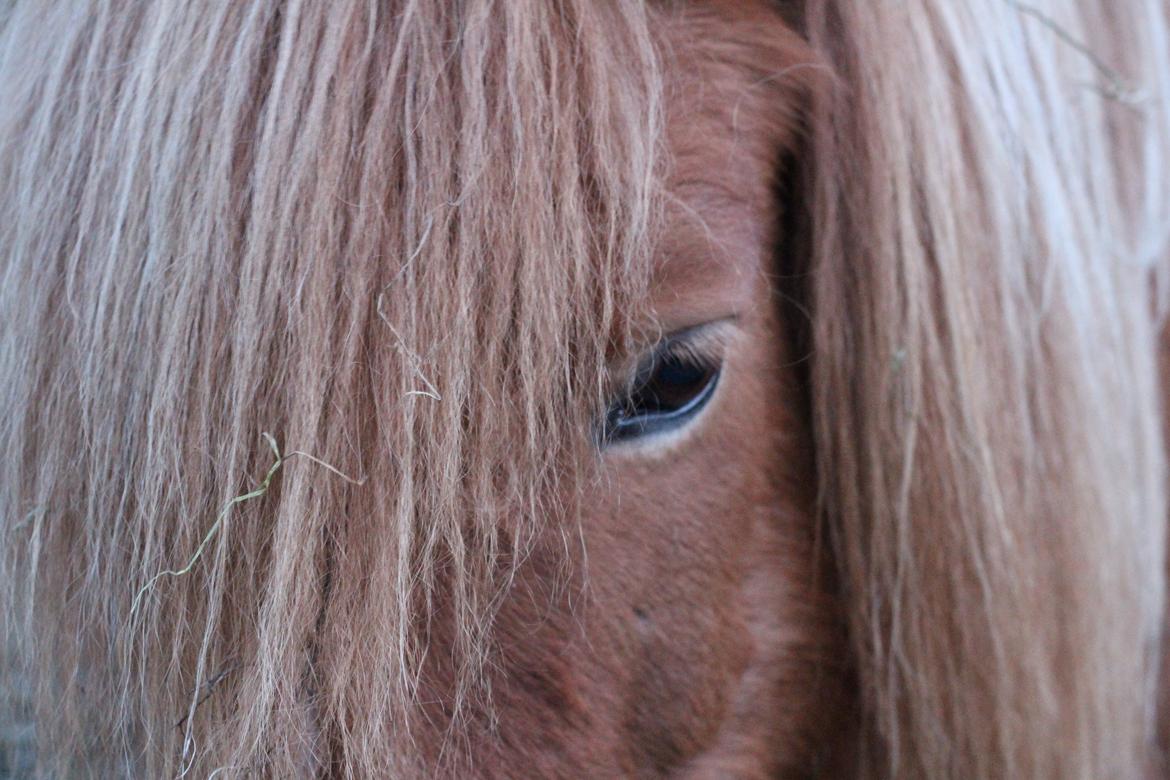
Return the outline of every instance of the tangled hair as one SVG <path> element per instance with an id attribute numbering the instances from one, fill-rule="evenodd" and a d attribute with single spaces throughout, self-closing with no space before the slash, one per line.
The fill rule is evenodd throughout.
<path id="1" fill-rule="evenodd" d="M 600 408 L 607 355 L 645 301 L 660 204 L 662 82 L 649 10 L 633 3 L 523 0 L 145 3 L 138 1 L 0 4 L 0 493 L 1 723 L 34 722 L 38 771 L 54 775 L 302 774 L 413 775 L 424 771 L 410 745 L 420 699 L 440 699 L 454 726 L 484 689 L 493 614 L 525 549 L 581 473 L 579 439 Z M 824 516 L 832 531 L 853 644 L 865 731 L 861 770 L 869 775 L 1135 777 L 1148 751 L 1164 591 L 1165 468 L 1159 431 L 1150 269 L 1165 254 L 1170 223 L 1170 47 L 1166 11 L 1157 0 L 805 2 L 801 25 L 834 75 L 813 98 L 806 149 L 814 429 Z M 451 690 L 430 684 L 429 663 L 453 669 Z"/>
<path id="2" fill-rule="evenodd" d="M 596 410 L 607 349 L 624 313 L 645 297 L 659 80 L 643 9 L 574 2 L 145 3 L 129 2 L 16 4 L 3 30 L 0 198 L 3 334 L 0 445 L 10 455 L 0 476 L 8 666 L 23 667 L 42 769 L 56 775 L 206 776 L 216 767 L 288 777 L 330 764 L 351 776 L 412 775 L 410 733 L 417 698 L 448 696 L 452 712 L 465 704 L 488 652 L 485 632 L 503 587 L 563 475 L 574 473 L 567 441 Z M 264 495 L 223 507 L 256 487 L 274 459 L 262 433 L 349 476 L 352 483 L 305 457 L 284 460 Z M 455 690 L 425 689 L 422 662 L 431 644 L 450 649 Z M 219 516 L 220 524 L 191 572 L 155 577 L 187 562 Z"/>

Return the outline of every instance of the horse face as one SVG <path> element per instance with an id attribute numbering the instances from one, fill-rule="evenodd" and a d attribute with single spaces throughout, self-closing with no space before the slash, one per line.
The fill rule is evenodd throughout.
<path id="1" fill-rule="evenodd" d="M 1155 772 L 1153 668 L 1165 629 L 1166 457 L 1154 368 L 1150 273 L 1166 248 L 1170 193 L 1156 174 L 1170 157 L 1168 19 L 1160 2 L 1003 3 L 708 0 L 681 2 L 335 0 L 329 3 L 0 2 L 0 453 L 0 772 L 58 777 L 1147 777 Z M 834 73 L 823 81 L 808 48 L 781 20 L 787 8 Z M 833 560 L 818 543 L 817 516 L 833 534 Z M 799 177 L 779 177 L 785 158 L 800 158 Z"/>
<path id="2" fill-rule="evenodd" d="M 781 307 L 777 286 L 777 177 L 782 155 L 792 148 L 798 97 L 790 79 L 760 83 L 789 67 L 798 71 L 809 58 L 800 40 L 768 9 L 740 8 L 672 19 L 666 24 L 669 76 L 667 134 L 672 160 L 663 233 L 649 304 L 655 316 L 642 345 L 612 360 L 616 391 L 606 420 L 599 421 L 600 455 L 579 501 L 582 541 L 576 580 L 552 615 L 535 598 L 512 598 L 498 622 L 506 663 L 497 686 L 508 750 L 548 775 L 601 776 L 637 775 L 758 776 L 809 768 L 815 729 L 833 707 L 823 661 L 834 638 L 832 611 L 813 529 L 813 472 L 806 417 L 795 369 L 801 358 Z M 536 562 L 514 593 L 533 593 L 553 574 Z M 563 542 L 550 540 L 550 561 Z"/>

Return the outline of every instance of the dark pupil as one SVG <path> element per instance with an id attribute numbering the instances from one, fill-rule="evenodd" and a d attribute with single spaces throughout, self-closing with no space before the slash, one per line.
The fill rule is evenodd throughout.
<path id="1" fill-rule="evenodd" d="M 651 375 L 631 394 L 623 411 L 629 416 L 670 413 L 683 408 L 704 389 L 714 373 L 712 368 L 677 356 L 666 356 L 656 364 Z"/>

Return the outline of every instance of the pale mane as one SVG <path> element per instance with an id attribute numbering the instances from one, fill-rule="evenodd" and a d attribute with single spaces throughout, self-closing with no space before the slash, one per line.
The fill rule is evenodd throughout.
<path id="1" fill-rule="evenodd" d="M 596 410 L 606 349 L 646 283 L 658 117 L 658 74 L 641 8 L 604 9 L 591 2 L 351 2 L 322 3 L 108 3 L 15 4 L 2 34 L 0 190 L 3 334 L 0 339 L 4 629 L 34 709 L 12 719 L 35 717 L 42 769 L 56 776 L 207 776 L 214 768 L 291 778 L 328 763 L 350 777 L 412 773 L 417 753 L 407 748 L 423 653 L 443 650 L 457 684 L 445 706 L 456 712 L 477 685 L 497 596 L 560 480 L 573 472 L 564 444 Z M 132 599 L 162 570 L 183 568 L 227 503 L 255 488 L 274 461 L 263 432 L 361 482 L 354 485 L 303 457 L 284 462 L 265 496 L 234 504 L 191 572 L 154 580 L 131 615 Z"/>
<path id="2" fill-rule="evenodd" d="M 1170 56 L 1164 3 L 1099 0 L 1048 2 L 914 0 L 900 3 L 812 2 L 808 22 L 812 38 L 840 79 L 817 109 L 810 166 L 815 188 L 812 282 L 815 422 L 825 510 L 834 530 L 871 742 L 867 771 L 886 776 L 959 777 L 1138 777 L 1148 753 L 1164 588 L 1165 466 L 1160 434 L 1150 270 L 1166 256 L 1170 216 Z"/>

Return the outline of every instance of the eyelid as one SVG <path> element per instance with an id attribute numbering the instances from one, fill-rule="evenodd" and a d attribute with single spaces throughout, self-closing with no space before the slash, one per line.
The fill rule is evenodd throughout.
<path id="1" fill-rule="evenodd" d="M 677 330 L 666 335 L 646 354 L 639 360 L 630 381 L 634 385 L 663 360 L 672 357 L 687 359 L 705 365 L 717 366 L 722 360 L 729 343 L 734 338 L 736 317 L 733 316 Z"/>

